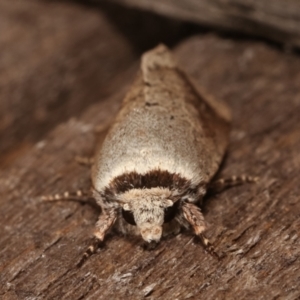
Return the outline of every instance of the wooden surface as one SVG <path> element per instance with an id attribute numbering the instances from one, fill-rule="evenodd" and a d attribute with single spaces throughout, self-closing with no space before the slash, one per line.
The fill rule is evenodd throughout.
<path id="1" fill-rule="evenodd" d="M 0 0 L 0 7 L 0 121 L 0 165 L 8 165 L 24 151 L 29 148 L 59 123 L 71 117 L 78 116 L 88 106 L 111 94 L 122 84 L 124 76 L 123 72 L 133 67 L 134 63 L 144 51 L 163 41 L 168 45 L 173 45 L 184 36 L 191 34 L 189 25 L 179 21 L 166 19 L 147 12 L 123 9 L 114 5 L 103 4 L 99 7 L 81 5 L 77 3 L 70 3 L 62 1 L 44 1 L 34 0 L 20 1 Z"/>
<path id="2" fill-rule="evenodd" d="M 0 5 L 0 138 L 0 166 L 11 162 L 21 153 L 29 148 L 45 134 L 62 121 L 79 115 L 85 107 L 111 94 L 124 80 L 126 76 L 122 72 L 130 70 L 142 52 L 163 40 L 169 44 L 173 44 L 186 33 L 186 25 L 179 22 L 167 20 L 150 14 L 113 8 L 109 6 L 92 7 L 71 3 L 56 1 L 19 1 L 1 0 Z"/>
<path id="3" fill-rule="evenodd" d="M 194 37 L 182 42 L 174 51 L 181 65 L 207 90 L 216 97 L 224 99 L 232 109 L 233 121 L 230 146 L 219 175 L 225 177 L 236 174 L 247 174 L 261 177 L 259 183 L 240 186 L 207 198 L 204 207 L 204 215 L 210 226 L 207 233 L 219 254 L 223 254 L 223 259 L 219 261 L 207 254 L 188 232 L 163 240 L 157 248 L 151 251 L 143 249 L 140 239 L 111 234 L 107 239 L 105 247 L 92 257 L 80 268 L 75 267 L 89 244 L 93 228 L 98 216 L 99 211 L 90 206 L 72 202 L 40 203 L 38 197 L 45 194 L 89 188 L 89 170 L 74 162 L 75 155 L 91 155 L 95 146 L 94 126 L 108 124 L 117 111 L 128 84 L 132 80 L 133 72 L 120 73 L 121 80 L 113 86 L 114 93 L 104 96 L 93 86 L 89 92 L 99 96 L 99 102 L 93 104 L 81 97 L 81 113 L 64 122 L 56 121 L 57 126 L 49 132 L 44 131 L 39 142 L 16 154 L 0 172 L 0 299 L 125 299 L 210 299 L 298 299 L 300 295 L 299 285 L 300 271 L 300 244 L 299 240 L 300 220 L 300 189 L 299 185 L 300 147 L 299 113 L 300 105 L 300 57 L 292 54 L 287 55 L 262 43 L 247 41 L 236 41 L 207 35 Z M 53 111 L 47 111 L 50 117 L 56 118 Z M 90 73 L 86 80 L 92 79 L 94 75 Z M 29 104 L 32 98 L 24 97 Z M 2 97 L 1 104 L 7 99 Z"/>
<path id="4" fill-rule="evenodd" d="M 300 3 L 296 0 L 261 0 L 259 1 L 249 0 L 158 0 L 112 0 L 115 2 L 131 7 L 150 11 L 176 19 L 198 23 L 198 24 L 223 30 L 250 34 L 256 36 L 265 38 L 291 46 L 300 47 Z"/>
<path id="5" fill-rule="evenodd" d="M 109 82 L 117 80 L 118 73 L 131 65 L 135 57 L 131 44 L 107 20 L 102 12 L 76 5 L 68 5 L 64 3 L 44 3 L 40 1 L 16 1 L 2 0 L 0 4 L 0 48 L 1 52 L 0 65 L 0 137 L 2 141 L 0 145 L 0 154 L 6 153 L 13 159 L 21 151 L 29 147 L 36 141 L 42 138 L 45 133 L 63 120 L 79 114 L 87 103 L 95 103 L 100 97 L 109 94 Z M 0 164 L 5 160 L 0 155 Z"/>

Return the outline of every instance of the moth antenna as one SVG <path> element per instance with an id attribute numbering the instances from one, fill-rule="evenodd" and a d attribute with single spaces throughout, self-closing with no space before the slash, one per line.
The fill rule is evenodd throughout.
<path id="1" fill-rule="evenodd" d="M 222 178 L 215 181 L 208 185 L 208 193 L 218 193 L 230 187 L 232 187 L 244 184 L 245 183 L 256 183 L 259 179 L 259 177 L 248 176 L 246 175 L 243 175 L 239 176 L 234 176 L 227 178 Z"/>

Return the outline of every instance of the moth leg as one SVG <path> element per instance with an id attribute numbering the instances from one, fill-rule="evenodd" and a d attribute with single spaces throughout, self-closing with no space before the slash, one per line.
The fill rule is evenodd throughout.
<path id="1" fill-rule="evenodd" d="M 83 204 L 87 204 L 96 209 L 96 210 L 99 209 L 99 206 L 93 197 L 91 191 L 88 191 L 78 190 L 75 192 L 67 192 L 67 191 L 61 194 L 56 194 L 52 195 L 42 196 L 40 198 L 42 202 L 66 201 L 74 201 L 79 202 Z"/>
<path id="2" fill-rule="evenodd" d="M 85 252 L 80 260 L 76 265 L 77 267 L 81 267 L 87 259 L 95 253 L 96 253 L 97 249 L 100 248 L 101 244 L 101 241 L 94 237 L 92 242 L 91 243 L 91 244 Z"/>
<path id="3" fill-rule="evenodd" d="M 104 239 L 106 234 L 111 228 L 114 224 L 116 220 L 117 216 L 117 210 L 113 208 L 114 209 L 103 209 L 103 210 L 96 224 L 96 227 L 94 233 L 94 237 L 91 245 L 90 245 L 77 265 L 77 267 L 81 267 L 86 260 L 92 255 L 96 253 L 97 250 L 101 245 Z"/>
<path id="4" fill-rule="evenodd" d="M 200 239 L 202 243 L 208 252 L 214 255 L 218 258 L 219 258 L 218 254 L 214 251 L 214 248 L 207 237 L 204 234 L 204 233 L 206 229 L 206 223 L 204 219 L 204 217 L 199 207 L 192 203 L 186 202 L 184 202 L 181 208 L 184 217 L 192 227 L 193 228 L 195 233 Z"/>
<path id="5" fill-rule="evenodd" d="M 255 177 L 244 175 L 240 176 L 233 176 L 229 178 L 225 178 L 219 179 L 209 184 L 208 188 L 208 192 L 211 193 L 218 193 L 230 187 L 231 187 L 244 184 L 245 183 L 254 183 L 258 181 L 260 179 L 257 177 Z"/>
<path id="6" fill-rule="evenodd" d="M 92 166 L 94 163 L 94 157 L 90 157 L 76 156 L 75 159 L 76 162 L 82 165 L 88 166 Z"/>
<path id="7" fill-rule="evenodd" d="M 51 195 L 41 196 L 41 200 L 44 201 L 66 201 L 64 200 L 70 201 L 89 202 L 89 200 L 92 196 L 90 191 L 78 190 L 75 192 L 71 192 L 67 191 L 63 193 L 59 193 Z"/>
<path id="8" fill-rule="evenodd" d="M 108 209 L 103 209 L 103 210 L 96 224 L 96 228 L 94 232 L 94 236 L 100 241 L 103 241 L 106 234 L 109 230 L 114 224 L 116 220 L 117 216 L 117 211 L 115 208 L 112 208 Z"/>

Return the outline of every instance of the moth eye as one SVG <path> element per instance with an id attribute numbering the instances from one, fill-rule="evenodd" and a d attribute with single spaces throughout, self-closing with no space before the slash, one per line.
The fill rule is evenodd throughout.
<path id="1" fill-rule="evenodd" d="M 132 225 L 136 225 L 133 214 L 131 211 L 122 209 L 122 215 L 126 222 Z"/>
<path id="2" fill-rule="evenodd" d="M 176 201 L 173 206 L 166 207 L 164 210 L 164 223 L 167 223 L 173 220 L 177 212 L 179 201 Z"/>
<path id="3" fill-rule="evenodd" d="M 176 214 L 176 207 L 172 206 L 165 208 L 164 211 L 165 212 L 164 223 L 166 223 L 171 222 L 174 218 Z"/>

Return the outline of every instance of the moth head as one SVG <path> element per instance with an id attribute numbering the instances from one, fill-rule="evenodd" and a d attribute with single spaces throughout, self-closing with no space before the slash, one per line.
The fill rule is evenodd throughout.
<path id="1" fill-rule="evenodd" d="M 127 192 L 125 196 L 126 201 L 123 205 L 123 215 L 125 219 L 128 223 L 135 224 L 139 229 L 141 235 L 144 240 L 149 243 L 152 242 L 159 242 L 161 238 L 162 234 L 163 225 L 165 221 L 165 214 L 167 210 L 173 206 L 173 201 L 167 198 L 170 196 L 170 191 L 165 189 L 157 188 L 153 188 L 151 189 L 134 189 Z"/>

